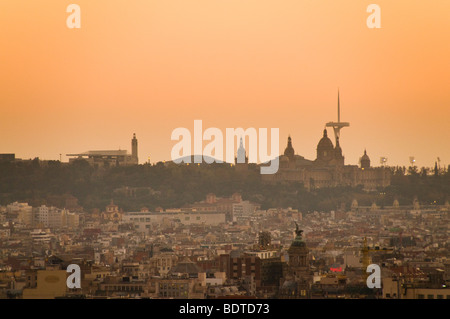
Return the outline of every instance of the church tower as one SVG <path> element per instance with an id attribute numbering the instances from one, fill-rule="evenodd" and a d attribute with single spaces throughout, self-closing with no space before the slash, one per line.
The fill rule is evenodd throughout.
<path id="1" fill-rule="evenodd" d="M 136 163 L 137 165 L 138 161 L 138 143 L 135 132 L 133 135 L 132 144 L 132 158 Z"/>
<path id="2" fill-rule="evenodd" d="M 248 158 L 246 155 L 246 151 L 243 144 L 243 140 L 241 136 L 240 141 L 240 145 L 237 151 L 237 155 L 235 158 L 235 166 L 237 171 L 244 174 L 248 171 Z"/>
<path id="3" fill-rule="evenodd" d="M 342 154 L 342 148 L 340 147 L 339 138 L 339 137 L 336 138 L 335 155 L 335 161 L 336 165 L 340 166 L 344 166 L 344 157 Z"/>
<path id="4" fill-rule="evenodd" d="M 240 141 L 240 145 L 237 151 L 237 156 L 235 159 L 235 164 L 247 164 L 248 162 L 248 158 L 246 155 L 246 151 L 243 144 L 243 140 L 241 136 Z"/>
<path id="5" fill-rule="evenodd" d="M 292 146 L 292 141 L 290 136 L 289 135 L 287 146 L 284 152 L 284 155 L 289 158 L 289 161 L 294 161 L 295 152 Z"/>

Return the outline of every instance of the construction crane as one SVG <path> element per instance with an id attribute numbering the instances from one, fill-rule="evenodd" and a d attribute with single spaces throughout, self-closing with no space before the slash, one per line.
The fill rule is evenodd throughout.
<path id="1" fill-rule="evenodd" d="M 367 280 L 368 274 L 366 271 L 368 266 L 370 265 L 372 261 L 371 260 L 370 253 L 377 252 L 386 252 L 393 251 L 393 249 L 391 249 L 385 248 L 381 249 L 378 247 L 373 248 L 369 248 L 367 244 L 367 239 L 368 238 L 364 237 L 363 248 L 361 249 L 362 257 L 361 261 L 362 263 L 362 268 L 364 276 Z"/>

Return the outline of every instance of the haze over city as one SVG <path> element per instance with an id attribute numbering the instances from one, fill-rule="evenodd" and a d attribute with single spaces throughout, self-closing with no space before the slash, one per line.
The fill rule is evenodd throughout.
<path id="1" fill-rule="evenodd" d="M 1 0 L 0 5 L 0 281 L 0 299 L 92 299 L 140 299 L 144 308 L 173 317 L 181 315 L 214 317 L 256 315 L 277 318 L 282 314 L 309 314 L 304 300 L 385 299 L 450 300 L 450 40 L 450 1 L 326 0 L 58 0 Z M 405 318 L 405 309 L 416 310 L 410 307 L 396 307 Z M 335 316 L 337 307 L 321 307 L 329 310 Z"/>
<path id="2" fill-rule="evenodd" d="M 105 1 L 77 1 L 81 8 L 82 28 L 70 31 L 65 25 L 67 0 L 56 5 L 51 1 L 30 2 L 19 0 L 1 2 L 0 7 L 0 40 L 7 49 L 0 52 L 1 84 L 0 153 L 14 153 L 20 158 L 61 159 L 67 161 L 65 154 L 96 149 L 130 149 L 129 142 L 133 132 L 139 137 L 140 162 L 170 160 L 170 151 L 175 143 L 170 138 L 172 130 L 178 127 L 192 129 L 194 119 L 202 119 L 204 128 L 251 127 L 280 127 L 280 154 L 285 147 L 287 135 L 291 135 L 296 153 L 312 159 L 326 122 L 336 120 L 337 90 L 341 95 L 341 119 L 352 124 L 341 132 L 341 144 L 347 164 L 357 164 L 365 148 L 376 166 L 381 156 L 388 157 L 388 165 L 409 165 L 409 156 L 415 156 L 418 166 L 433 166 L 438 156 L 443 166 L 450 163 L 448 118 L 450 114 L 450 93 L 448 89 L 450 69 L 450 22 L 448 18 L 450 3 L 444 0 L 431 2 L 377 1 L 381 8 L 382 28 L 374 30 L 366 27 L 368 1 L 317 1 L 313 2 L 285 1 L 132 1 L 128 3 Z"/>

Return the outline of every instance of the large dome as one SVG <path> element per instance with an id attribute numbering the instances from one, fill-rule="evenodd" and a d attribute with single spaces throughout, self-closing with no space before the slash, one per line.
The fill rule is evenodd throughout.
<path id="1" fill-rule="evenodd" d="M 334 159 L 334 148 L 333 144 L 327 135 L 327 131 L 328 130 L 324 129 L 323 136 L 319 142 L 317 148 L 317 160 L 320 162 L 328 162 Z"/>
<path id="2" fill-rule="evenodd" d="M 323 149 L 325 150 L 330 149 L 330 150 L 334 148 L 334 147 L 331 140 L 330 140 L 327 135 L 327 131 L 328 130 L 324 129 L 323 137 L 321 139 L 318 144 L 317 149 Z"/>

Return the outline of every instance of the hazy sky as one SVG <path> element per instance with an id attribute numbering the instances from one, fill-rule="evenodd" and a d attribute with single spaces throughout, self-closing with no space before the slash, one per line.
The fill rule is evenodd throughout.
<path id="1" fill-rule="evenodd" d="M 287 135 L 291 134 L 296 153 L 314 160 L 317 145 L 326 122 L 336 120 L 337 89 L 341 91 L 341 120 L 350 122 L 350 127 L 341 131 L 341 145 L 347 164 L 356 164 L 365 147 L 374 164 L 378 165 L 380 156 L 387 156 L 389 165 L 408 165 L 409 156 L 415 156 L 419 166 L 432 166 L 438 156 L 442 165 L 450 164 L 450 1 L 372 0 L 114 0 L 0 0 L 0 153 L 14 153 L 21 158 L 59 159 L 59 155 L 97 149 L 131 149 L 132 133 L 138 134 L 140 162 L 168 160 L 174 143 L 170 138 L 172 130 L 178 127 L 193 129 L 193 119 L 203 119 L 203 127 L 217 127 L 225 131 L 225 127 L 280 127 L 280 153 L 285 149 Z M 81 29 L 68 29 L 66 8 L 71 2 L 81 6 Z M 381 8 L 381 29 L 368 29 L 366 6 L 376 2 Z"/>

